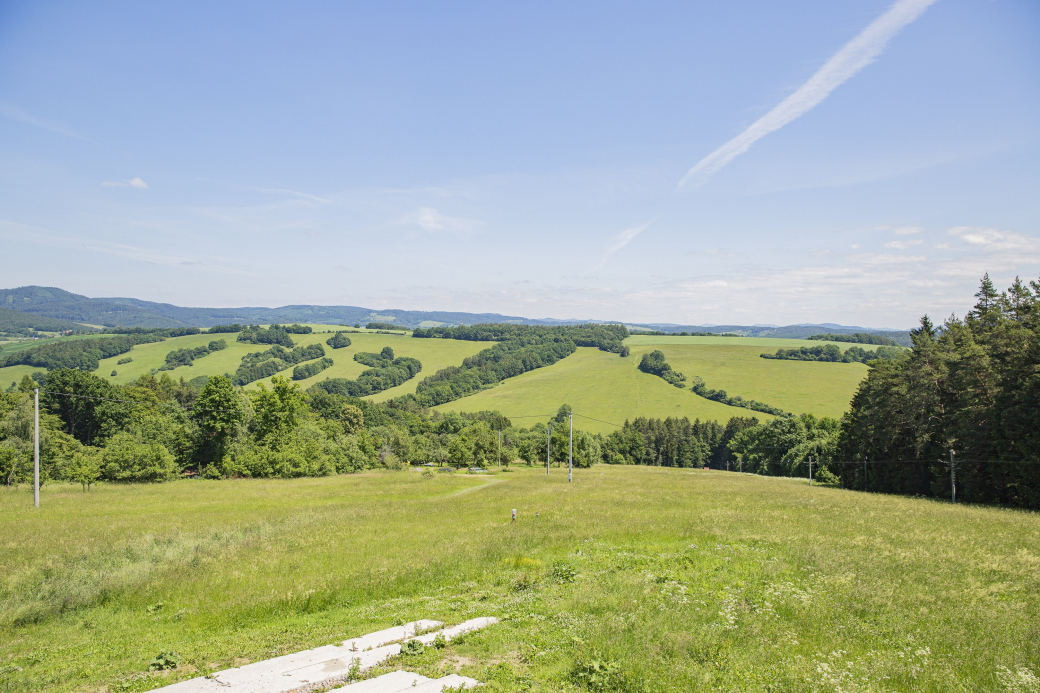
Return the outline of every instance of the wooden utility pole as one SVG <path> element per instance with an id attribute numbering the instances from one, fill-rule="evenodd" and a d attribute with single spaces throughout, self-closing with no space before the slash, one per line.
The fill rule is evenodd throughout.
<path id="1" fill-rule="evenodd" d="M 951 502 L 955 504 L 956 502 L 956 498 L 955 457 L 954 459 L 955 452 L 951 447 L 950 454 L 950 470 L 951 492 Z"/>

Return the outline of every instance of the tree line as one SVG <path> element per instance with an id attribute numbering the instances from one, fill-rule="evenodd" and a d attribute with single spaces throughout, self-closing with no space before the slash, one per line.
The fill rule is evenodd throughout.
<path id="1" fill-rule="evenodd" d="M 370 366 L 354 380 L 342 378 L 327 378 L 323 381 L 316 383 L 314 387 L 334 395 L 357 398 L 366 397 L 402 384 L 413 377 L 421 371 L 423 365 L 417 359 L 405 357 L 395 357 L 393 350 L 389 347 L 384 347 L 380 353 L 357 352 L 354 356 L 354 360 L 361 364 Z"/>
<path id="2" fill-rule="evenodd" d="M 857 332 L 850 334 L 838 334 L 830 333 L 813 335 L 805 338 L 809 340 L 832 341 L 837 342 L 889 346 L 901 346 L 901 344 L 895 340 L 881 335 Z"/>
<path id="3" fill-rule="evenodd" d="M 413 337 L 456 339 L 472 341 L 496 341 L 495 345 L 465 359 L 461 365 L 445 368 L 419 382 L 415 393 L 403 396 L 403 401 L 426 407 L 453 401 L 482 390 L 506 379 L 539 368 L 551 365 L 573 353 L 578 346 L 595 347 L 607 352 L 622 353 L 622 339 L 629 335 L 624 325 L 533 326 L 505 324 L 479 324 L 470 326 L 422 328 L 413 331 Z"/>
<path id="4" fill-rule="evenodd" d="M 100 360 L 127 353 L 137 344 L 165 341 L 166 335 L 150 332 L 109 337 L 76 339 L 64 339 L 18 351 L 0 359 L 0 368 L 18 365 L 28 365 L 49 370 L 72 368 L 85 371 L 96 371 L 100 365 Z"/>
<path id="5" fill-rule="evenodd" d="M 724 390 L 709 389 L 700 376 L 693 376 L 691 380 L 691 390 L 696 394 L 704 398 L 730 406 L 746 408 L 752 410 L 779 416 L 788 415 L 785 411 L 777 407 L 753 400 L 749 400 L 737 395 L 731 396 Z M 655 350 L 644 354 L 638 366 L 639 370 L 660 377 L 670 384 L 681 389 L 685 388 L 686 376 L 672 369 L 671 365 L 667 363 L 664 353 L 659 350 Z"/>
<path id="6" fill-rule="evenodd" d="M 224 339 L 210 341 L 208 345 L 191 348 L 182 348 L 168 352 L 165 358 L 165 364 L 158 369 L 159 371 L 168 370 L 172 370 L 182 366 L 193 366 L 195 359 L 204 357 L 214 352 L 226 349 L 227 345 Z M 125 361 L 120 360 L 120 365 Z"/>
<path id="7" fill-rule="evenodd" d="M 877 359 L 884 359 L 891 360 L 900 358 L 905 350 L 900 346 L 879 346 L 873 351 L 864 349 L 858 346 L 852 346 L 842 352 L 841 348 L 834 344 L 809 347 L 787 348 L 779 348 L 775 354 L 763 353 L 760 357 L 768 359 L 811 361 L 833 362 L 840 363 L 865 363 Z"/>
<path id="8" fill-rule="evenodd" d="M 290 351 L 277 344 L 264 351 L 258 352 L 252 352 L 243 356 L 241 362 L 232 379 L 235 385 L 243 385 L 272 376 L 297 364 L 326 356 L 324 348 L 321 344 L 313 344 L 303 347 L 294 347 Z"/>

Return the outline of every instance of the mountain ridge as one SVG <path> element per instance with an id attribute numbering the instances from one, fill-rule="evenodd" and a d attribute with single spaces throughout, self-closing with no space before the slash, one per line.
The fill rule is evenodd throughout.
<path id="1" fill-rule="evenodd" d="M 182 306 L 127 297 L 87 297 L 58 288 L 33 285 L 0 290 L 0 307 L 46 318 L 109 327 L 204 327 L 233 323 L 282 323 L 305 322 L 331 325 L 364 323 L 372 321 L 389 322 L 408 328 L 432 326 L 438 324 L 451 325 L 495 322 L 534 325 L 603 324 L 622 323 L 636 329 L 674 333 L 687 332 L 737 333 L 743 336 L 801 338 L 824 332 L 844 334 L 863 332 L 888 336 L 898 335 L 897 341 L 908 341 L 908 331 L 838 325 L 834 323 L 804 323 L 784 326 L 768 325 L 687 325 L 671 323 L 636 323 L 628 321 L 583 320 L 546 318 L 536 319 L 492 313 L 472 313 L 457 311 L 421 311 L 397 309 L 374 309 L 350 305 L 332 306 L 295 304 L 271 308 L 265 307 L 206 308 Z"/>

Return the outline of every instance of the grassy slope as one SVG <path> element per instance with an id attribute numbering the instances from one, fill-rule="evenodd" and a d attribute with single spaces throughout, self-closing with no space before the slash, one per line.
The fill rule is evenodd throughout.
<path id="1" fill-rule="evenodd" d="M 305 388 L 327 377 L 356 378 L 366 367 L 353 361 L 353 354 L 359 351 L 379 352 L 384 346 L 392 346 L 396 355 L 417 358 L 423 365 L 422 372 L 410 381 L 372 397 L 376 402 L 413 391 L 422 378 L 450 365 L 459 365 L 464 358 L 488 347 L 492 343 L 483 343 L 448 340 L 414 339 L 408 336 L 362 332 L 349 334 L 351 346 L 336 350 L 324 344 L 333 331 L 293 336 L 298 347 L 320 342 L 325 347 L 327 356 L 334 360 L 335 365 L 312 378 L 298 382 Z M 125 384 L 164 364 L 166 354 L 175 349 L 202 346 L 216 339 L 225 339 L 229 348 L 196 360 L 193 367 L 181 367 L 168 372 L 172 377 L 189 379 L 201 375 L 214 375 L 234 372 L 246 353 L 265 350 L 267 346 L 236 342 L 234 334 L 202 334 L 168 339 L 163 342 L 135 346 L 130 353 L 102 360 L 96 373 L 116 383 Z M 0 386 L 4 387 L 37 369 L 19 366 L 0 369 Z M 118 360 L 127 356 L 132 357 L 132 363 L 117 365 Z M 291 378 L 292 368 L 278 374 Z M 315 329 L 330 330 L 329 326 L 315 326 Z M 115 378 L 108 375 L 114 370 L 118 373 Z M 270 379 L 259 381 L 269 385 Z"/>
<path id="2" fill-rule="evenodd" d="M 494 408 L 509 416 L 553 413 L 564 402 L 583 415 L 617 424 L 639 415 L 660 417 L 677 416 L 724 421 L 735 415 L 752 415 L 767 421 L 771 416 L 706 400 L 685 389 L 674 388 L 659 378 L 637 370 L 642 354 L 660 348 L 674 369 L 688 376 L 701 376 L 710 388 L 726 390 L 728 394 L 757 400 L 796 413 L 810 412 L 818 415 L 841 416 L 868 368 L 864 365 L 772 360 L 759 357 L 772 348 L 745 345 L 745 341 L 763 342 L 774 349 L 791 344 L 806 345 L 804 340 L 649 337 L 630 337 L 631 355 L 627 359 L 591 348 L 579 348 L 576 354 L 549 367 L 529 372 L 472 396 L 436 407 L 443 411 L 474 411 Z M 590 431 L 610 432 L 615 427 L 583 419 L 580 427 Z M 522 425 L 535 419 L 516 419 Z"/>
<path id="3" fill-rule="evenodd" d="M 504 622 L 455 646 L 389 664 L 430 675 L 442 665 L 489 683 L 485 691 L 574 691 L 567 675 L 574 661 L 615 660 L 635 690 L 907 691 L 998 690 L 998 667 L 1039 669 L 1040 515 L 806 486 L 804 481 L 702 471 L 602 466 L 578 471 L 571 486 L 562 471 L 546 479 L 537 468 L 486 478 L 438 475 L 428 480 L 409 472 L 294 480 L 182 481 L 164 485 L 103 486 L 86 495 L 70 486 L 46 486 L 37 512 L 26 488 L 0 495 L 0 576 L 0 688 L 6 691 L 143 690 L 193 675 L 355 636 L 403 621 L 430 617 L 453 623 L 478 615 L 496 615 Z M 183 654 L 182 668 L 165 675 L 146 673 L 149 660 L 163 648 Z M 554 583 L 548 569 L 562 559 L 578 572 L 573 584 Z M 511 508 L 519 509 L 519 523 L 508 523 Z"/>
<path id="4" fill-rule="evenodd" d="M 528 372 L 472 396 L 435 407 L 442 411 L 462 411 L 497 410 L 509 417 L 538 416 L 534 418 L 515 418 L 515 424 L 526 426 L 553 415 L 562 403 L 570 404 L 577 413 L 603 421 L 620 424 L 627 418 L 639 416 L 688 416 L 692 418 L 726 420 L 732 415 L 748 412 L 707 400 L 669 385 L 660 378 L 637 371 L 638 351 L 634 348 L 632 357 L 625 358 L 590 347 L 582 347 L 573 355 L 551 366 Z M 575 423 L 584 430 L 604 433 L 614 430 L 613 426 L 582 418 Z M 756 414 L 763 419 L 773 418 L 767 415 Z"/>

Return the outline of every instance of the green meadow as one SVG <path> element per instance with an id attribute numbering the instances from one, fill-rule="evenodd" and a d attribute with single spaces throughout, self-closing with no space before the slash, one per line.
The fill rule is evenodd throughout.
<path id="1" fill-rule="evenodd" d="M 33 510 L 28 489 L 0 492 L 0 689 L 7 691 L 141 691 L 227 667 L 329 643 L 423 617 L 456 623 L 475 616 L 496 616 L 503 622 L 446 647 L 395 658 L 371 675 L 398 667 L 426 674 L 456 670 L 487 683 L 486 691 L 1030 691 L 1040 670 L 1040 515 L 807 485 L 803 480 L 677 469 L 598 466 L 578 471 L 569 485 L 564 471 L 520 468 L 490 476 L 404 471 L 290 480 L 181 481 L 159 485 L 102 485 L 87 493 L 68 485 L 44 486 L 40 510 Z M 149 673 L 148 664 L 162 650 L 180 654 L 178 669 Z"/>
<path id="2" fill-rule="evenodd" d="M 576 353 L 553 365 L 512 378 L 477 394 L 436 407 L 442 411 L 497 410 L 524 426 L 555 412 L 562 402 L 572 405 L 576 412 L 592 419 L 581 419 L 581 427 L 592 432 L 609 432 L 614 426 L 637 416 L 660 417 L 674 416 L 724 421 L 733 416 L 753 415 L 764 421 L 772 416 L 713 402 L 636 369 L 642 354 L 659 348 L 674 369 L 689 376 L 701 376 L 709 387 L 776 406 L 791 412 L 841 417 L 867 369 L 865 365 L 761 359 L 760 354 L 782 347 L 806 346 L 805 340 L 755 338 L 635 336 L 626 339 L 632 353 L 627 359 L 591 348 L 579 348 Z M 407 335 L 351 332 L 352 346 L 336 350 L 325 347 L 335 366 L 299 383 L 304 389 L 328 377 L 355 378 L 366 368 L 352 359 L 357 351 L 377 352 L 390 345 L 398 356 L 416 357 L 424 366 L 417 378 L 371 397 L 378 402 L 414 391 L 421 379 L 476 353 L 493 343 L 435 339 L 415 339 Z M 198 347 L 223 337 L 229 348 L 196 360 L 193 366 L 168 371 L 173 378 L 233 373 L 246 353 L 263 350 L 266 346 L 236 342 L 233 334 L 203 334 L 168 339 L 159 343 L 136 345 L 130 353 L 101 361 L 97 374 L 123 385 L 165 364 L 165 355 L 173 349 Z M 314 324 L 315 334 L 292 336 L 298 346 L 324 342 L 336 328 Z M 5 387 L 37 369 L 25 365 L 0 369 L 0 383 Z M 129 355 L 133 360 L 121 366 L 116 362 Z M 291 377 L 291 368 L 279 375 Z M 838 343 L 843 350 L 853 345 Z"/>
<path id="3" fill-rule="evenodd" d="M 564 402 L 571 405 L 576 413 L 609 423 L 580 419 L 580 427 L 587 431 L 609 433 L 615 425 L 637 416 L 657 417 L 680 416 L 725 422 L 732 416 L 755 416 L 764 421 L 774 417 L 766 414 L 710 401 L 684 389 L 674 387 L 658 377 L 637 370 L 641 355 L 659 348 L 674 369 L 688 376 L 701 376 L 709 387 L 776 406 L 791 412 L 841 417 L 867 370 L 866 365 L 762 359 L 760 355 L 782 347 L 807 345 L 803 340 L 636 336 L 626 339 L 632 354 L 626 358 L 587 347 L 551 366 L 531 371 L 474 395 L 435 407 L 442 411 L 497 410 L 509 417 L 551 414 Z M 764 342 L 766 346 L 745 345 L 745 341 Z M 524 426 L 524 418 L 515 418 L 516 423 Z"/>
<path id="4" fill-rule="evenodd" d="M 357 351 L 378 352 L 385 346 L 391 346 L 397 355 L 417 358 L 423 365 L 423 370 L 417 377 L 399 386 L 375 395 L 372 399 L 380 401 L 415 391 L 415 387 L 422 378 L 448 366 L 461 364 L 463 359 L 487 347 L 491 344 L 453 340 L 413 339 L 406 334 L 383 334 L 373 331 L 350 332 L 351 345 L 341 349 L 333 349 L 324 343 L 337 329 L 327 325 L 312 325 L 315 333 L 304 335 L 292 335 L 297 347 L 320 342 L 325 348 L 327 357 L 332 358 L 335 365 L 309 379 L 297 381 L 304 389 L 328 377 L 356 378 L 366 368 L 352 359 Z M 167 372 L 171 377 L 189 380 L 200 375 L 216 375 L 235 372 L 245 354 L 268 349 L 270 346 L 237 342 L 235 334 L 201 334 L 167 339 L 162 342 L 137 345 L 128 353 L 102 360 L 96 374 L 118 384 L 127 384 L 165 364 L 165 355 L 175 349 L 203 346 L 216 339 L 224 339 L 228 345 L 226 349 L 195 360 L 192 367 L 183 366 Z M 29 366 L 13 366 L 0 369 L 0 383 L 4 388 L 39 369 Z M 260 382 L 270 385 L 269 378 L 249 384 L 246 388 L 255 388 Z M 117 361 L 127 357 L 133 358 L 130 363 L 119 365 Z M 291 368 L 278 375 L 291 378 Z M 116 376 L 109 376 L 115 370 Z"/>

